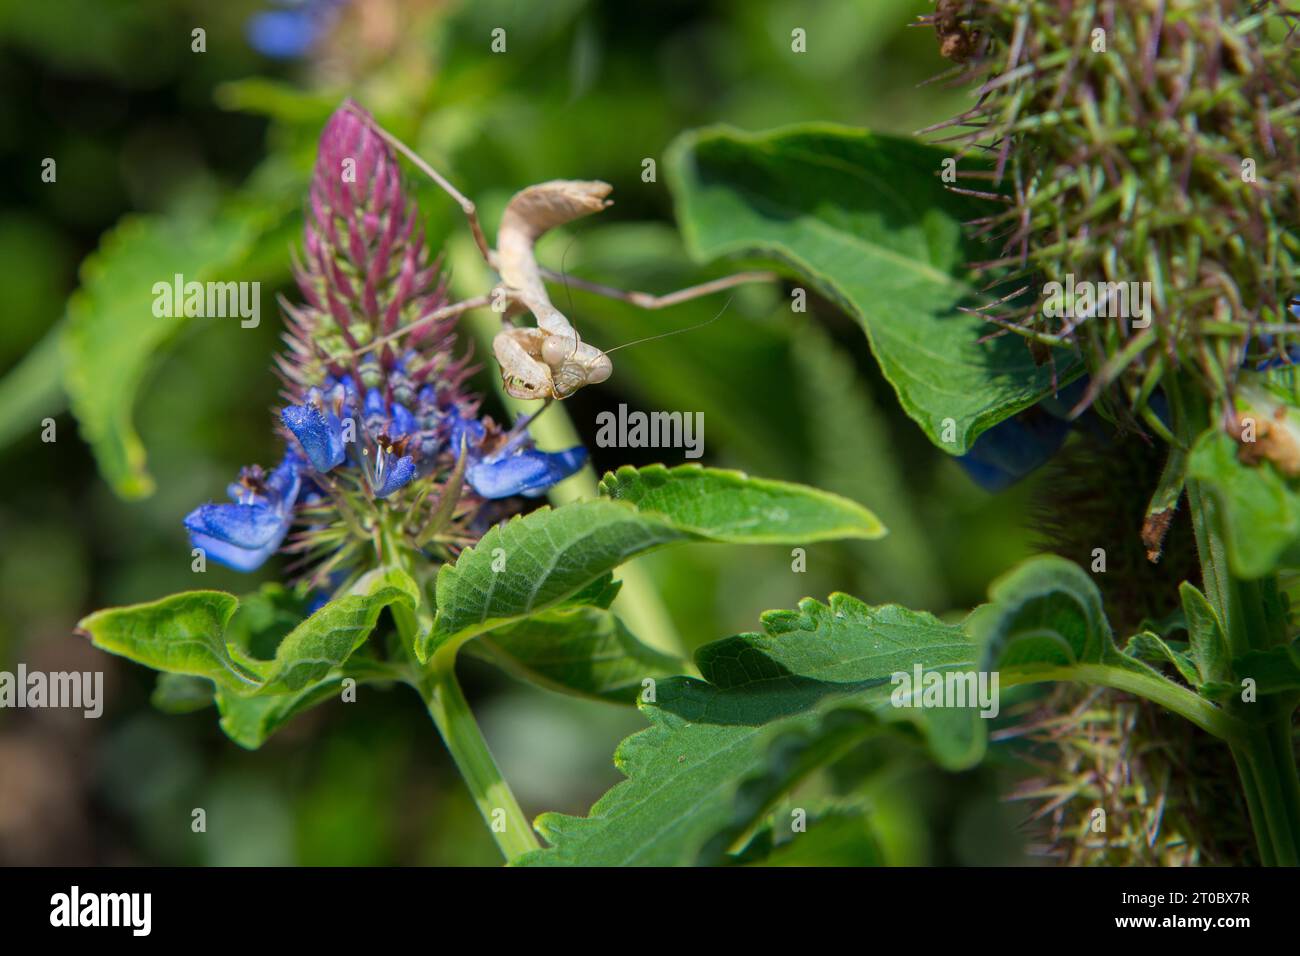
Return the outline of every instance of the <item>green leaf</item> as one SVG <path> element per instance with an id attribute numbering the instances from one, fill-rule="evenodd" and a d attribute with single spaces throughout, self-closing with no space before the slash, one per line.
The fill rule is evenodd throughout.
<path id="1" fill-rule="evenodd" d="M 327 603 L 290 632 L 279 645 L 260 690 L 266 692 L 297 692 L 323 679 L 333 669 L 349 659 L 365 642 L 374 628 L 381 610 L 393 604 L 402 604 L 414 610 L 421 602 L 418 587 L 408 574 L 395 567 L 370 572 L 355 585 L 351 593 Z"/>
<path id="2" fill-rule="evenodd" d="M 990 589 L 990 602 L 970 618 L 971 627 L 983 647 L 983 669 L 1017 670 L 1023 672 L 1098 663 L 1149 670 L 1116 649 L 1098 589 L 1087 573 L 1074 563 L 1058 556 L 1042 556 L 1029 560 L 993 583 Z"/>
<path id="3" fill-rule="evenodd" d="M 630 502 L 640 513 L 661 515 L 678 528 L 705 536 L 714 541 L 755 544 L 806 542 L 852 537 L 875 538 L 885 535 L 885 529 L 870 511 L 849 499 L 793 483 L 751 478 L 740 472 L 686 465 L 671 469 L 660 465 L 637 469 L 626 466 L 606 475 L 600 483 L 600 493 L 614 500 Z"/>
<path id="4" fill-rule="evenodd" d="M 602 482 L 602 493 L 620 496 L 574 502 L 553 510 L 544 508 L 494 527 L 474 547 L 464 550 L 454 565 L 443 565 L 437 576 L 437 613 L 431 635 L 416 648 L 423 661 L 444 646 L 453 650 L 473 637 L 556 606 L 599 579 L 631 557 L 671 543 L 691 541 L 804 544 L 836 537 L 877 537 L 885 531 L 868 510 L 841 497 L 799 485 L 749 478 L 741 473 L 686 466 L 670 469 L 653 466 L 639 471 L 625 467 Z"/>
<path id="5" fill-rule="evenodd" d="M 809 811 L 806 831 L 793 833 L 780 843 L 773 843 L 772 828 L 765 829 L 746 849 L 741 860 L 744 865 L 776 867 L 850 867 L 883 866 L 886 862 L 882 848 L 873 830 L 867 813 L 858 807 L 827 808 L 815 813 Z"/>
<path id="6" fill-rule="evenodd" d="M 1116 648 L 1099 593 L 1087 572 L 1060 557 L 1042 556 L 1026 562 L 990 587 L 991 600 L 957 626 L 893 605 L 871 607 L 840 593 L 827 606 L 805 599 L 795 611 L 767 611 L 762 634 L 744 634 L 702 647 L 695 658 L 703 679 L 677 677 L 658 682 L 656 699 L 642 706 L 651 726 L 621 743 L 614 761 L 627 777 L 597 801 L 586 818 L 545 813 L 535 824 L 551 846 L 524 858 L 528 864 L 661 865 L 721 861 L 785 792 L 884 728 L 908 722 L 943 768 L 962 769 L 976 763 L 985 751 L 987 726 L 977 706 L 938 706 L 921 694 L 922 687 L 948 675 L 998 674 L 1000 688 L 1040 680 L 1075 680 L 1132 691 L 1164 704 L 1222 736 L 1236 725 L 1216 706 Z M 909 689 L 895 674 L 913 675 L 919 667 L 922 683 Z"/>
<path id="7" fill-rule="evenodd" d="M 91 446 L 103 477 L 121 497 L 136 498 L 152 494 L 153 482 L 145 467 L 145 451 L 131 421 L 135 398 L 156 352 L 191 319 L 184 317 L 160 317 L 153 314 L 155 282 L 172 283 L 178 273 L 187 281 L 203 282 L 232 277 L 259 237 L 281 213 L 276 203 L 232 205 L 211 217 L 192 219 L 134 216 L 124 218 L 102 241 L 99 248 L 86 259 L 81 270 L 81 284 L 68 301 L 62 346 L 65 384 L 84 439 Z M 238 333 L 240 318 L 217 319 Z"/>
<path id="8" fill-rule="evenodd" d="M 216 684 L 216 701 L 235 740 L 252 747 L 283 721 L 320 697 L 321 685 L 340 679 L 339 670 L 367 640 L 383 608 L 396 603 L 414 607 L 419 598 L 415 582 L 403 571 L 389 568 L 364 575 L 350 593 L 331 602 L 286 632 L 286 620 L 296 599 L 275 584 L 241 602 L 232 595 L 214 591 L 187 592 L 149 603 L 99 611 L 84 619 L 78 626 L 96 646 L 169 674 L 209 679 Z M 168 710 L 183 700 L 181 683 L 161 680 L 154 702 Z M 354 676 L 393 679 L 391 671 L 358 661 Z M 238 699 L 255 697 L 262 702 L 244 707 Z"/>
<path id="9" fill-rule="evenodd" d="M 1201 677 L 1195 662 L 1189 654 L 1174 647 L 1154 632 L 1146 631 L 1135 635 L 1130 638 L 1124 650 L 1125 654 L 1154 665 L 1172 664 L 1189 686 L 1198 687 L 1201 683 Z"/>
<path id="10" fill-rule="evenodd" d="M 640 642 L 613 612 L 593 607 L 552 610 L 491 631 L 472 645 L 472 653 L 494 663 L 523 680 L 557 691 L 629 704 L 634 702 L 646 679 L 657 679 L 684 672 L 686 662 L 655 650 Z"/>
<path id="11" fill-rule="evenodd" d="M 219 688 L 215 697 L 220 716 L 220 726 L 231 740 L 248 749 L 257 749 L 277 730 L 298 714 L 331 697 L 339 696 L 343 679 L 348 675 L 337 673 L 291 692 L 251 696 L 240 696 Z"/>
<path id="12" fill-rule="evenodd" d="M 256 688 L 260 682 L 259 675 L 234 660 L 224 638 L 225 630 L 238 605 L 238 599 L 231 594 L 217 591 L 189 591 L 155 601 L 98 611 L 83 619 L 77 627 L 99 648 L 117 654 L 160 671 L 208 678 L 217 683 Z"/>
<path id="13" fill-rule="evenodd" d="M 834 700 L 859 708 L 874 720 L 914 722 L 946 767 L 970 766 L 982 753 L 985 734 L 974 709 L 926 709 L 891 707 L 892 675 L 921 663 L 926 673 L 971 667 L 977 651 L 963 629 L 896 606 L 872 608 L 846 595 L 835 594 L 827 606 L 806 598 L 797 610 L 769 612 L 763 616 L 764 633 L 741 635 L 702 647 L 695 657 L 703 679 L 677 677 L 658 682 L 655 703 L 642 705 L 652 727 L 623 741 L 614 760 L 628 778 L 600 799 L 585 819 L 546 813 L 536 823 L 553 847 L 524 858 L 529 864 L 670 865 L 694 862 L 705 844 L 736 826 L 735 796 L 740 782 L 764 772 L 771 736 L 819 726 L 823 718 L 821 704 Z"/>
<path id="14" fill-rule="evenodd" d="M 857 750 L 869 739 L 882 733 L 884 725 L 876 715 L 852 705 L 843 705 L 833 697 L 823 710 L 822 719 L 808 726 L 779 728 L 769 741 L 762 771 L 742 783 L 737 793 L 733 822 L 709 840 L 701 851 L 697 862 L 711 866 L 732 860 L 751 863 L 767 835 L 769 844 L 774 826 L 760 827 L 758 833 L 738 856 L 729 856 L 731 847 L 765 818 L 774 813 L 778 804 L 815 773 L 832 766 L 841 758 Z M 782 819 L 782 834 L 790 833 Z"/>
<path id="15" fill-rule="evenodd" d="M 1238 443 L 1216 428 L 1201 436 L 1193 447 L 1189 463 L 1189 476 L 1204 483 L 1221 509 L 1230 569 L 1239 577 L 1253 579 L 1268 575 L 1282 566 L 1293 567 L 1300 563 L 1300 496 L 1269 462 L 1245 465 L 1237 457 Z"/>
<path id="16" fill-rule="evenodd" d="M 1052 389 L 1052 367 L 1036 365 L 1027 348 L 1013 335 L 980 342 L 990 329 L 985 321 L 957 309 L 973 292 L 964 280 L 967 255 L 960 222 L 975 215 L 971 202 L 947 192 L 937 174 L 947 153 L 912 141 L 824 123 L 752 134 L 721 127 L 685 133 L 671 145 L 665 167 L 687 248 L 700 261 L 733 254 L 769 257 L 788 266 L 860 321 L 883 372 L 896 391 L 902 406 L 936 444 L 953 455 L 965 453 L 982 431 L 1045 397 Z M 1064 384 L 1077 374 L 1077 361 L 1057 360 L 1057 377 Z M 943 435 L 950 418 L 953 435 Z"/>
<path id="17" fill-rule="evenodd" d="M 1194 661 L 1202 684 L 1232 682 L 1234 678 L 1231 665 L 1231 654 L 1227 641 L 1225 630 L 1218 614 L 1201 591 L 1189 582 L 1183 582 L 1179 589 L 1184 615 L 1187 623 L 1189 638 L 1190 657 Z"/>

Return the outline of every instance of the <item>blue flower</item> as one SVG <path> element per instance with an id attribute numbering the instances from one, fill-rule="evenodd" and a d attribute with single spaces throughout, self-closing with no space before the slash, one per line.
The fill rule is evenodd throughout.
<path id="1" fill-rule="evenodd" d="M 394 546 L 447 562 L 494 523 L 521 509 L 517 496 L 536 497 L 583 466 L 587 453 L 581 448 L 545 453 L 534 447 L 523 420 L 507 432 L 479 413 L 480 397 L 466 386 L 476 369 L 469 352 L 456 356 L 456 316 L 434 318 L 446 301 L 446 285 L 423 240 L 418 211 L 403 192 L 395 154 L 360 107 L 348 100 L 333 114 L 322 133 L 309 199 L 303 255 L 294 272 L 305 303 L 284 305 L 288 352 L 276 359 L 285 389 L 278 421 L 288 447 L 283 464 L 270 474 L 247 468 L 230 488 L 231 504 L 204 504 L 184 519 L 192 541 L 224 565 L 249 572 L 279 548 L 294 554 L 300 587 L 322 600 L 388 558 L 375 544 L 375 529 L 393 533 Z M 295 12 L 305 25 L 309 11 L 335 6 L 340 0 L 310 0 Z M 356 177 L 342 183 L 337 171 L 344 162 L 355 162 Z M 265 21 L 272 27 L 296 26 L 291 18 Z M 282 52 L 301 48 L 274 34 Z M 294 521 L 300 522 L 291 542 L 287 532 Z"/>
<path id="2" fill-rule="evenodd" d="M 276 59 L 294 59 L 304 56 L 331 27 L 340 0 L 305 0 L 289 9 L 270 10 L 255 14 L 246 23 L 246 35 L 250 46 L 264 55 Z M 279 0 L 281 6 L 290 6 L 283 0 Z"/>
<path id="3" fill-rule="evenodd" d="M 1016 416 L 1002 422 L 981 434 L 969 452 L 957 459 L 969 476 L 984 489 L 991 492 L 1002 491 L 1043 465 L 1054 456 L 1065 442 L 1070 426 L 1068 422 L 1045 414 L 1028 416 Z"/>
<path id="4" fill-rule="evenodd" d="M 304 461 L 290 448 L 279 466 L 267 477 L 260 468 L 244 469 L 240 481 L 231 485 L 229 492 L 234 504 L 204 504 L 192 511 L 184 520 L 193 547 L 201 548 L 212 559 L 233 569 L 246 572 L 254 570 L 279 548 L 292 522 L 294 506 L 302 483 L 300 473 Z"/>
<path id="5" fill-rule="evenodd" d="M 416 471 L 414 459 L 410 455 L 395 456 L 390 445 L 387 449 L 381 447 L 376 449 L 375 464 L 369 480 L 376 498 L 383 499 L 405 486 L 415 477 Z"/>
<path id="6" fill-rule="evenodd" d="M 453 453 L 458 459 L 463 441 L 467 457 L 465 480 L 482 499 L 497 499 L 515 496 L 538 497 L 554 485 L 577 472 L 587 462 L 586 448 L 580 446 L 556 452 L 543 452 L 533 447 L 531 438 L 526 430 L 518 428 L 505 437 L 496 435 L 480 421 L 462 418 L 453 411 L 449 440 Z"/>
<path id="7" fill-rule="evenodd" d="M 520 495 L 537 498 L 555 484 L 577 472 L 585 464 L 587 457 L 586 449 L 580 446 L 561 451 L 550 453 L 530 448 L 505 457 L 493 457 L 468 464 L 466 471 L 466 480 L 478 495 L 489 500 Z"/>
<path id="8" fill-rule="evenodd" d="M 281 417 L 284 424 L 297 438 L 313 468 L 325 474 L 345 461 L 346 451 L 344 446 L 342 420 L 338 412 L 324 408 L 320 391 L 314 388 L 309 391 L 308 404 L 287 406 L 282 410 Z M 337 394 L 335 406 L 342 407 L 343 386 L 331 390 Z"/>
<path id="9" fill-rule="evenodd" d="M 972 479 L 988 492 L 999 492 L 1014 484 L 1050 460 L 1064 444 L 1070 431 L 1069 411 L 1083 396 L 1089 380 L 1085 377 L 1075 381 L 1033 407 L 994 426 L 980 435 L 967 453 L 957 460 Z"/>

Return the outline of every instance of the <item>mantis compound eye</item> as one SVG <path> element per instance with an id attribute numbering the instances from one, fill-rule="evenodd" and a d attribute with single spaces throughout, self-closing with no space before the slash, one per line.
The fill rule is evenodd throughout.
<path id="1" fill-rule="evenodd" d="M 578 340 L 576 336 L 553 335 L 546 338 L 542 345 L 541 354 L 542 360 L 553 368 L 562 364 L 574 355 L 578 347 Z"/>
<path id="2" fill-rule="evenodd" d="M 605 354 L 601 354 L 587 366 L 586 384 L 598 384 L 608 379 L 612 373 L 612 362 Z"/>

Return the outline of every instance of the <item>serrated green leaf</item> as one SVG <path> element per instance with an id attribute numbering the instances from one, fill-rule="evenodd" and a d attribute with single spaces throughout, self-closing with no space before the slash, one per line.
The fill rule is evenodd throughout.
<path id="1" fill-rule="evenodd" d="M 1035 556 L 994 583 L 990 588 L 991 602 L 977 609 L 967 620 L 967 627 L 983 649 L 981 669 L 997 668 L 1003 687 L 1041 680 L 1079 680 L 1095 685 L 1121 689 L 1157 702 L 1221 737 L 1239 732 L 1240 723 L 1213 703 L 1222 698 L 1220 682 L 1193 680 L 1195 692 L 1164 676 L 1139 657 L 1177 650 L 1151 632 L 1134 647 L 1139 656 L 1123 653 L 1116 647 L 1110 626 L 1104 615 L 1100 592 L 1086 571 L 1059 556 Z M 1191 660 L 1173 653 L 1172 661 L 1181 671 Z"/>
<path id="2" fill-rule="evenodd" d="M 655 466 L 640 470 L 622 468 L 602 485 L 603 492 L 620 494 L 620 500 L 604 498 L 574 502 L 553 510 L 544 508 L 492 528 L 474 547 L 464 550 L 454 565 L 443 565 L 437 576 L 437 613 L 431 635 L 416 650 L 424 660 L 444 646 L 453 651 L 470 638 L 554 607 L 591 585 L 627 559 L 668 544 L 689 541 L 802 544 L 834 537 L 874 537 L 884 532 L 877 520 L 864 508 L 838 496 L 799 485 L 750 478 L 740 473 L 687 466 L 671 469 Z"/>
<path id="3" fill-rule="evenodd" d="M 614 759 L 628 778 L 603 796 L 585 819 L 548 813 L 536 822 L 553 847 L 525 858 L 529 864 L 666 865 L 694 862 L 705 843 L 736 824 L 733 798 L 740 783 L 763 770 L 770 736 L 818 726 L 822 703 L 838 699 L 882 720 L 915 722 L 946 766 L 966 766 L 978 759 L 984 745 L 983 727 L 973 708 L 921 709 L 891 706 L 892 675 L 921 663 L 925 672 L 970 668 L 977 649 L 960 627 L 944 624 L 932 616 L 893 606 L 874 608 L 838 593 L 827 606 L 807 598 L 797 610 L 769 612 L 763 616 L 764 633 L 739 635 L 701 648 L 696 657 L 703 679 L 673 678 L 658 682 L 655 703 L 642 706 L 652 727 L 625 740 Z"/>
<path id="4" fill-rule="evenodd" d="M 1221 509 L 1229 564 L 1234 574 L 1250 580 L 1270 574 L 1281 566 L 1294 567 L 1300 564 L 1300 496 L 1269 462 L 1245 465 L 1237 457 L 1238 443 L 1217 428 L 1201 436 L 1194 446 L 1189 461 L 1189 477 L 1204 483 Z"/>
<path id="5" fill-rule="evenodd" d="M 208 678 L 220 684 L 236 684 L 252 689 L 258 686 L 261 677 L 233 658 L 224 636 L 226 627 L 239 603 L 234 595 L 218 591 L 191 591 L 170 596 L 156 601 L 98 611 L 83 619 L 77 627 L 99 648 L 122 656 L 160 671 Z"/>
<path id="6" fill-rule="evenodd" d="M 389 568 L 372 572 L 362 578 L 349 594 L 329 602 L 305 620 L 286 636 L 276 650 L 275 658 L 267 669 L 261 692 L 297 692 L 323 679 L 331 670 L 345 662 L 368 638 L 382 610 L 392 604 L 400 603 L 414 610 L 420 603 L 419 589 L 409 575 L 399 569 Z"/>
<path id="7" fill-rule="evenodd" d="M 381 611 L 396 602 L 413 608 L 419 599 L 417 586 L 404 571 L 387 568 L 364 576 L 348 594 L 328 603 L 285 634 L 281 602 L 286 592 L 274 585 L 249 598 L 243 608 L 233 595 L 215 591 L 187 592 L 149 603 L 99 611 L 84 619 L 78 627 L 99 647 L 166 673 L 208 678 L 217 685 L 217 705 L 236 697 L 300 695 L 322 681 L 351 658 L 369 636 Z M 270 658 L 257 657 L 257 651 L 274 653 Z M 276 711 L 269 705 L 252 711 Z"/>
<path id="8" fill-rule="evenodd" d="M 665 167 L 688 250 L 700 261 L 731 254 L 768 256 L 790 267 L 861 322 L 884 375 L 896 389 L 902 407 L 941 449 L 960 455 L 988 428 L 1051 393 L 1053 368 L 1038 365 L 1016 336 L 1004 336 L 981 343 L 987 323 L 956 308 L 972 292 L 963 279 L 967 257 L 960 221 L 972 217 L 970 203 L 945 191 L 937 175 L 946 153 L 912 141 L 829 124 L 812 124 L 760 133 L 714 128 L 685 133 L 671 145 Z M 1057 360 L 1056 374 L 1063 383 L 1075 376 L 1078 364 L 1067 356 Z M 951 419 L 954 434 L 945 442 L 945 421 Z"/>
<path id="9" fill-rule="evenodd" d="M 699 854 L 698 863 L 712 865 L 736 859 L 728 855 L 733 845 L 773 811 L 777 804 L 813 774 L 831 766 L 840 758 L 856 750 L 869 739 L 882 733 L 885 725 L 875 714 L 852 705 L 842 705 L 833 698 L 823 710 L 823 717 L 812 725 L 795 728 L 779 728 L 769 741 L 761 772 L 743 782 L 737 792 L 733 822 L 709 840 Z M 753 862 L 765 829 L 770 838 L 772 827 L 763 827 L 739 855 L 739 862 Z"/>
<path id="10" fill-rule="evenodd" d="M 1002 687 L 1042 680 L 1076 680 L 1128 690 L 1158 700 L 1219 735 L 1234 733 L 1237 724 L 1214 705 L 1116 648 L 1096 585 L 1081 568 L 1061 558 L 1046 555 L 1028 561 L 992 585 L 990 600 L 959 626 L 895 606 L 871 607 L 842 594 L 833 595 L 829 607 L 807 599 L 794 611 L 771 611 L 763 616 L 764 632 L 726 639 L 701 648 L 695 656 L 703 679 L 671 678 L 658 683 L 656 701 L 642 705 L 651 727 L 623 741 L 614 760 L 627 779 L 606 793 L 584 818 L 546 813 L 535 824 L 552 846 L 524 858 L 526 864 L 667 865 L 723 859 L 729 848 L 782 793 L 883 726 L 911 722 L 939 763 L 954 770 L 972 765 L 984 751 L 987 726 L 976 707 L 932 706 L 913 688 L 910 707 L 899 706 L 904 687 L 893 676 L 923 671 L 922 686 L 937 675 L 997 673 Z M 1180 662 L 1195 676 L 1189 659 Z M 783 739 L 797 746 L 781 750 Z"/>
<path id="11" fill-rule="evenodd" d="M 990 588 L 990 603 L 971 617 L 971 626 L 983 648 L 983 668 L 1049 669 L 1084 663 L 1113 663 L 1122 667 L 1139 665 L 1116 649 L 1095 582 L 1077 564 L 1056 556 L 1041 556 L 1026 562 L 996 581 Z"/>
<path id="12" fill-rule="evenodd" d="M 650 648 L 637 639 L 614 613 L 594 606 L 554 610 L 526 618 L 518 623 L 499 628 L 472 644 L 472 653 L 529 682 L 562 692 L 627 704 L 634 703 L 646 679 L 658 679 L 684 672 L 686 662 Z"/>
<path id="13" fill-rule="evenodd" d="M 154 284 L 160 282 L 172 283 L 178 273 L 187 281 L 205 282 L 229 277 L 253 247 L 259 235 L 273 224 L 281 213 L 274 203 L 233 205 L 204 220 L 138 216 L 125 217 L 82 264 L 79 287 L 69 299 L 62 343 L 65 385 L 84 440 L 91 446 L 103 477 L 121 497 L 136 498 L 152 494 L 153 482 L 145 467 L 145 450 L 131 420 L 136 394 L 158 350 L 191 319 L 184 317 L 161 317 L 154 315 Z M 222 319 L 238 330 L 239 318 Z"/>

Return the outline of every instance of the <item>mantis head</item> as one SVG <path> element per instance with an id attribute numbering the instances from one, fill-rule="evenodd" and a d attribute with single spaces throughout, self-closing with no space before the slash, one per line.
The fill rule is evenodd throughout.
<path id="1" fill-rule="evenodd" d="M 599 383 L 608 379 L 612 372 L 612 362 L 605 353 L 583 342 L 575 335 L 571 337 L 555 335 L 547 337 L 541 345 L 541 360 L 550 368 L 554 398 L 565 399 L 586 385 Z"/>

